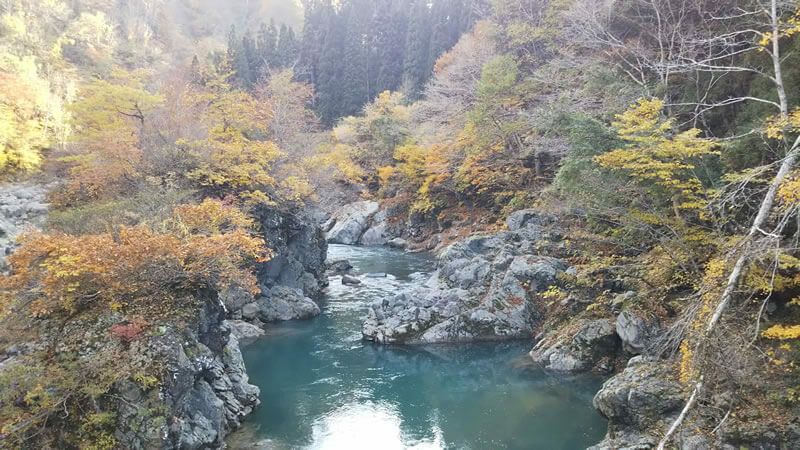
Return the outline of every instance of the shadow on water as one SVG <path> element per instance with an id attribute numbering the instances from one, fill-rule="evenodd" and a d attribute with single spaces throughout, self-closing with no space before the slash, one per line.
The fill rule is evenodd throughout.
<path id="1" fill-rule="evenodd" d="M 297 449 L 445 449 L 581 449 L 602 439 L 607 424 L 591 407 L 591 398 L 599 388 L 602 380 L 589 376 L 555 377 L 533 367 L 526 355 L 532 345 L 525 341 L 429 346 L 379 346 L 361 341 L 361 321 L 370 302 L 388 296 L 420 279 L 416 274 L 430 272 L 434 263 L 428 255 L 410 254 L 389 249 L 331 246 L 328 259 L 349 259 L 364 284 L 356 287 L 343 286 L 339 277 L 332 277 L 323 306 L 322 315 L 310 321 L 271 325 L 267 336 L 243 350 L 251 381 L 262 389 L 262 405 L 247 421 L 245 428 L 229 439 L 231 448 Z M 366 275 L 385 272 L 385 278 Z"/>

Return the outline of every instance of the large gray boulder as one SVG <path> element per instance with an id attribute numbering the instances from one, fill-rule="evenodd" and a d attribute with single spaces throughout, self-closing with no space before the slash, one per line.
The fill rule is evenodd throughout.
<path id="1" fill-rule="evenodd" d="M 673 379 L 669 365 L 659 360 L 642 356 L 636 356 L 629 361 L 625 370 L 606 381 L 593 400 L 594 407 L 604 416 L 609 419 L 609 432 L 603 442 L 591 448 L 592 450 L 621 449 L 653 449 L 660 437 L 684 404 L 684 391 L 679 383 Z"/>
<path id="2" fill-rule="evenodd" d="M 326 235 L 327 242 L 334 243 L 352 245 L 357 244 L 368 227 L 372 216 L 378 212 L 379 208 L 379 203 L 372 201 L 361 201 L 346 205 L 339 210 L 332 218 L 335 222 Z"/>
<path id="3" fill-rule="evenodd" d="M 527 238 L 528 234 L 504 232 L 493 235 L 472 237 L 448 246 L 439 256 L 437 270 L 424 284 L 371 304 L 362 329 L 363 338 L 380 343 L 433 343 L 507 339 L 532 337 L 534 329 L 543 316 L 537 294 L 557 282 L 557 276 L 568 267 L 559 259 L 536 255 L 534 242 Z"/>
<path id="4" fill-rule="evenodd" d="M 359 244 L 367 246 L 374 246 L 387 245 L 392 236 L 391 234 L 386 211 L 382 210 L 376 213 L 371 217 L 369 226 L 359 239 Z"/>
<path id="5" fill-rule="evenodd" d="M 619 339 L 616 334 L 613 322 L 608 319 L 599 319 L 590 321 L 584 321 L 575 334 L 570 338 L 555 335 L 544 338 L 529 352 L 533 360 L 547 369 L 555 371 L 570 372 L 579 372 L 595 369 L 607 371 L 608 367 L 597 367 L 597 364 L 610 357 L 616 356 L 619 346 Z"/>
<path id="6" fill-rule="evenodd" d="M 624 310 L 617 317 L 615 325 L 616 332 L 620 338 L 625 351 L 632 354 L 638 354 L 645 353 L 652 344 L 653 339 L 658 335 L 658 324 L 654 321 L 647 321 L 639 314 L 630 310 Z"/>
<path id="7" fill-rule="evenodd" d="M 660 360 L 639 356 L 631 359 L 622 373 L 616 375 L 605 382 L 593 399 L 593 404 L 597 410 L 607 418 L 619 424 L 636 425 L 645 425 L 660 420 L 681 408 L 684 402 L 684 391 L 679 382 L 673 380 L 668 368 Z"/>
<path id="8" fill-rule="evenodd" d="M 270 322 L 291 320 L 306 319 L 316 316 L 320 314 L 320 308 L 311 298 L 304 296 L 300 289 L 292 288 L 285 286 L 276 286 L 268 290 L 257 302 L 258 308 L 257 318 L 264 322 Z"/>
<path id="9" fill-rule="evenodd" d="M 380 222 L 375 224 L 365 231 L 359 240 L 359 243 L 366 246 L 374 246 L 385 245 L 389 242 L 390 236 L 387 222 Z"/>

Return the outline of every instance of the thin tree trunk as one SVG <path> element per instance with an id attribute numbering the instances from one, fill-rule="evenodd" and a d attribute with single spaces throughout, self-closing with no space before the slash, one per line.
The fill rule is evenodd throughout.
<path id="1" fill-rule="evenodd" d="M 706 328 L 706 334 L 711 333 L 727 307 L 740 280 L 746 263 L 750 255 L 748 251 L 754 236 L 759 232 L 764 233 L 762 229 L 768 218 L 775 200 L 776 195 L 779 188 L 793 167 L 800 153 L 800 136 L 798 136 L 775 176 L 761 205 L 758 213 L 745 239 L 741 253 L 732 270 L 720 300 Z"/>
<path id="2" fill-rule="evenodd" d="M 780 33 L 779 20 L 777 6 L 777 0 L 771 0 L 772 48 L 771 56 L 774 68 L 774 81 L 777 90 L 782 118 L 784 119 L 788 117 L 788 102 L 782 75 L 781 59 L 781 55 L 779 42 L 780 38 Z"/>
<path id="3" fill-rule="evenodd" d="M 679 416 L 672 425 L 658 445 L 657 450 L 664 450 L 671 437 L 678 428 L 694 404 L 699 393 L 702 388 L 702 380 L 695 384 L 695 388 L 692 393 L 689 400 L 684 407 Z"/>

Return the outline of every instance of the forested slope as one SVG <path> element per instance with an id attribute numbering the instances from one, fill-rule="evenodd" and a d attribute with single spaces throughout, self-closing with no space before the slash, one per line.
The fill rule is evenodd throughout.
<path id="1" fill-rule="evenodd" d="M 662 330 L 645 353 L 657 358 L 659 368 L 633 367 L 604 393 L 647 387 L 643 380 L 677 380 L 686 396 L 656 413 L 647 405 L 615 405 L 600 394 L 595 404 L 613 420 L 608 445 L 655 445 L 664 435 L 718 432 L 715 445 L 789 446 L 797 410 L 798 292 L 797 95 L 800 79 L 797 3 L 776 1 L 535 1 L 501 0 L 492 2 L 491 12 L 436 63 L 434 75 L 419 100 L 411 102 L 400 93 L 383 93 L 359 115 L 340 120 L 322 151 L 344 183 L 363 183 L 398 218 L 392 232 L 432 249 L 479 230 L 489 232 L 503 227 L 501 218 L 526 207 L 559 215 L 566 248 L 541 250 L 569 257 L 578 272 L 540 297 L 550 310 L 544 332 L 572 339 L 580 321 L 616 316 L 623 307 L 643 328 L 658 322 Z M 558 347 L 547 348 L 558 340 L 551 334 L 533 353 L 546 362 Z M 629 434 L 631 422 L 637 430 L 654 426 L 653 438 Z M 771 440 L 763 433 L 776 430 Z"/>
<path id="2" fill-rule="evenodd" d="M 720 444 L 784 447 L 797 438 L 800 335 L 800 138 L 800 10 L 793 0 L 566 0 L 306 1 L 302 31 L 295 12 L 276 13 L 269 2 L 189 2 L 9 0 L 0 5 L 0 172 L 8 180 L 34 175 L 58 183 L 49 196 L 51 212 L 43 230 L 25 235 L 9 259 L 12 270 L 0 280 L 1 347 L 19 363 L 3 371 L 0 410 L 3 439 L 16 445 L 111 449 L 137 433 L 119 430 L 120 386 L 139 386 L 156 430 L 170 420 L 156 396 L 169 374 L 159 362 L 178 340 L 200 322 L 220 328 L 217 293 L 261 291 L 256 272 L 283 244 L 279 229 L 308 206 L 330 211 L 337 203 L 362 197 L 379 201 L 395 236 L 415 247 L 440 250 L 470 234 L 501 231 L 512 212 L 533 209 L 558 225 L 559 244 L 535 251 L 556 254 L 575 268 L 535 298 L 547 311 L 542 331 L 571 338 L 577 323 L 619 316 L 620 309 L 658 323 L 659 335 L 634 353 L 645 353 L 654 370 L 632 365 L 623 374 L 670 384 L 670 415 L 646 411 L 634 418 L 598 406 L 621 431 L 632 427 L 659 441 L 694 430 Z M 216 443 L 242 419 L 234 413 L 206 444 Z M 316 226 L 292 224 L 309 232 L 305 238 L 316 243 Z M 201 334 L 222 352 L 217 333 Z M 241 411 L 253 405 L 252 393 L 244 392 Z"/>

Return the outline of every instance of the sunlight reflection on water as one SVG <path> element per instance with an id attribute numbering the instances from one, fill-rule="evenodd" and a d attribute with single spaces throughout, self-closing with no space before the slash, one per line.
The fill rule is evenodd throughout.
<path id="1" fill-rule="evenodd" d="M 345 405 L 318 420 L 313 426 L 313 442 L 308 449 L 321 450 L 375 450 L 375 442 L 381 442 L 381 450 L 404 449 L 411 449 L 428 450 L 444 448 L 442 442 L 442 430 L 434 424 L 429 432 L 434 438 L 417 441 L 412 441 L 402 432 L 402 421 L 398 409 L 387 403 L 365 402 L 367 403 L 353 403 Z"/>

